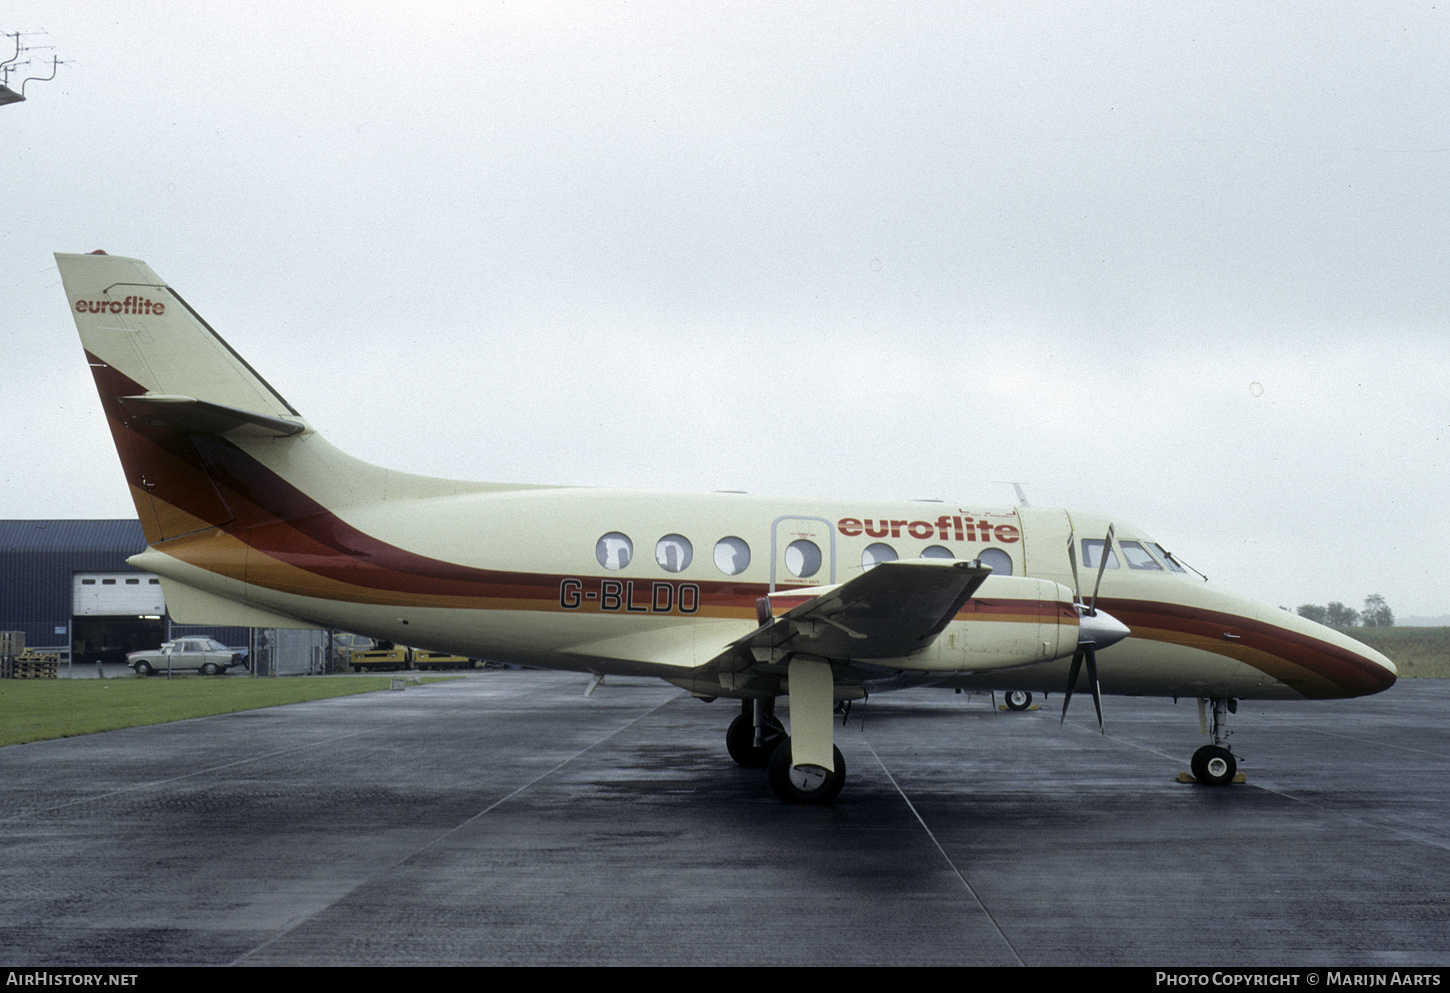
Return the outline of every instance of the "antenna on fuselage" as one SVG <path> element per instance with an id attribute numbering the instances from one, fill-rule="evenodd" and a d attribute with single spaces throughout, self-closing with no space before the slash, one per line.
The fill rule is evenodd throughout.
<path id="1" fill-rule="evenodd" d="M 1012 486 L 1015 492 L 1017 499 L 1017 505 L 1021 507 L 1028 507 L 1030 505 L 1026 497 L 1023 483 L 1014 481 L 995 481 L 999 483 Z"/>

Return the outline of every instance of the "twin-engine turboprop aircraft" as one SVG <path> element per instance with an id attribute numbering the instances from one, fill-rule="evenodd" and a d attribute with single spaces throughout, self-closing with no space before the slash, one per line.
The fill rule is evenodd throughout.
<path id="1" fill-rule="evenodd" d="M 738 698 L 742 709 L 725 734 L 728 751 L 741 765 L 768 768 L 771 787 L 784 802 L 828 803 L 842 788 L 845 764 L 833 743 L 833 707 L 876 691 L 915 686 L 1009 691 L 1009 707 L 1025 707 L 1031 692 L 1065 691 L 1065 706 L 1084 669 L 1090 693 L 1196 697 L 1212 706 L 1212 743 L 1196 752 L 1191 766 L 1202 783 L 1231 782 L 1237 767 L 1222 726 L 1236 700 L 1346 697 L 1379 692 L 1397 679 L 1388 659 L 1334 630 L 1207 586 L 1146 535 L 1100 516 L 1032 507 L 994 508 L 923 502 L 792 500 L 729 494 L 683 495 L 452 481 L 393 472 L 355 460 L 330 445 L 143 262 L 94 252 L 56 258 L 149 548 L 129 561 L 160 576 L 171 616 L 182 623 L 343 629 L 440 651 L 579 672 L 657 676 L 704 698 Z M 789 737 L 773 705 L 789 696 Z"/>

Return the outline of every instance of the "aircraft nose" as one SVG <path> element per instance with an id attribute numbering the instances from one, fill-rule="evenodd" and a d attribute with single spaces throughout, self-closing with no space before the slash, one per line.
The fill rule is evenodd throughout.
<path id="1" fill-rule="evenodd" d="M 1388 658 L 1376 650 L 1360 644 L 1360 656 L 1380 667 L 1378 672 L 1372 672 L 1371 679 L 1378 682 L 1375 692 L 1381 691 L 1394 685 L 1398 678 L 1398 671 L 1396 665 Z"/>
<path id="2" fill-rule="evenodd" d="M 1096 650 L 1101 650 L 1122 640 L 1130 635 L 1130 629 L 1104 610 L 1099 609 L 1091 613 L 1081 611 L 1079 619 L 1079 642 L 1092 642 Z"/>
<path id="3" fill-rule="evenodd" d="M 1329 628 L 1284 612 L 1267 609 L 1261 615 L 1257 640 L 1266 654 L 1280 670 L 1272 674 L 1310 698 L 1344 698 L 1379 693 L 1393 686 L 1398 677 L 1395 664 L 1383 654 L 1340 630 Z"/>

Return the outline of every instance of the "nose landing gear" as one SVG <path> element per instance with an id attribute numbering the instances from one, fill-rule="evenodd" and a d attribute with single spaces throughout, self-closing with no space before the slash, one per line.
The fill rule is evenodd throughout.
<path id="1" fill-rule="evenodd" d="M 1227 712 L 1236 712 L 1236 700 L 1223 697 L 1199 699 L 1201 724 L 1206 724 L 1205 704 L 1212 703 L 1212 730 L 1213 744 L 1204 746 L 1195 751 L 1191 761 L 1192 776 L 1202 785 L 1226 785 L 1234 782 L 1237 774 L 1237 761 L 1227 743 L 1227 733 L 1224 727 Z"/>

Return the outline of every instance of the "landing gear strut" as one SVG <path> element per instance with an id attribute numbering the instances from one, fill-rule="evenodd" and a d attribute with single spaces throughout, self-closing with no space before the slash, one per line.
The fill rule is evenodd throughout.
<path id="1" fill-rule="evenodd" d="M 1198 782 L 1205 785 L 1226 785 L 1232 783 L 1237 771 L 1236 759 L 1227 744 L 1227 733 L 1224 728 L 1227 712 L 1236 710 L 1236 701 L 1228 698 L 1215 697 L 1210 700 L 1200 699 L 1200 713 L 1202 717 L 1205 703 L 1212 703 L 1212 730 L 1213 744 L 1204 746 L 1195 751 L 1191 761 L 1191 769 Z"/>
<path id="2" fill-rule="evenodd" d="M 727 731 L 726 740 L 727 750 L 734 761 L 745 768 L 767 768 L 772 754 L 780 743 L 787 739 L 784 726 L 774 714 L 774 699 L 755 698 L 742 700 L 742 713 L 735 718 Z"/>

